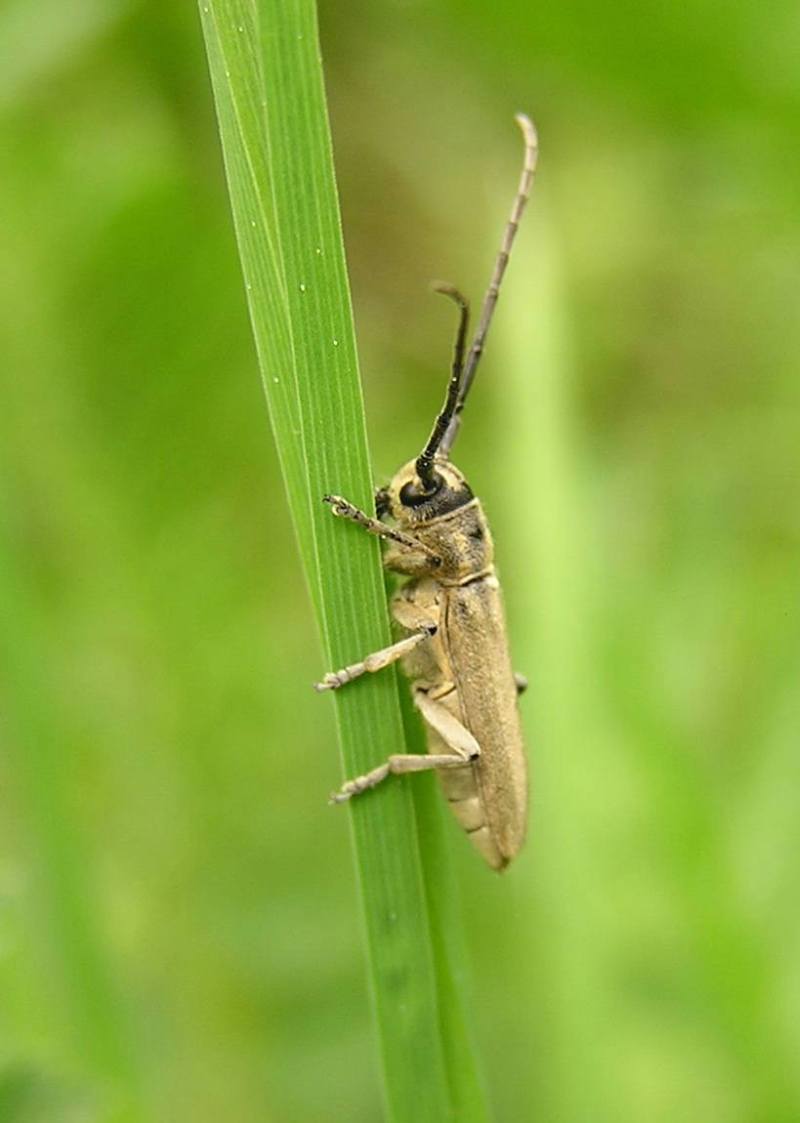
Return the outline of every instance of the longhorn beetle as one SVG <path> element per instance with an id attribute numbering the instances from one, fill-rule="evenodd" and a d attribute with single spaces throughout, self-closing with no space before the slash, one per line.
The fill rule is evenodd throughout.
<path id="1" fill-rule="evenodd" d="M 319 691 L 338 689 L 366 672 L 376 672 L 399 660 L 412 683 L 413 700 L 427 728 L 427 755 L 393 755 L 373 770 L 347 782 L 331 798 L 336 804 L 377 785 L 389 775 L 437 769 L 445 795 L 462 827 L 492 869 L 503 870 L 518 852 L 525 836 L 527 793 L 526 767 L 517 701 L 526 681 L 514 674 L 510 660 L 501 594 L 493 563 L 494 548 L 486 517 L 464 476 L 448 458 L 459 429 L 462 411 L 482 354 L 515 234 L 532 186 L 538 151 L 536 130 L 525 114 L 515 117 L 524 137 L 525 150 L 522 174 L 475 333 L 468 351 L 466 345 L 469 323 L 468 302 L 458 290 L 448 285 L 435 286 L 458 305 L 460 314 L 446 399 L 422 452 L 398 470 L 388 487 L 376 492 L 376 519 L 335 494 L 323 497 L 335 515 L 354 522 L 389 542 L 384 558 L 385 567 L 411 577 L 392 598 L 392 614 L 409 636 L 340 670 L 326 674 L 314 687 Z"/>

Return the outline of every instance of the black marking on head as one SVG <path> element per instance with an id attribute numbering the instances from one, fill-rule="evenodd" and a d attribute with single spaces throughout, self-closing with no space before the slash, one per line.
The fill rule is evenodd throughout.
<path id="1" fill-rule="evenodd" d="M 417 508 L 430 501 L 440 492 L 444 481 L 439 473 L 434 473 L 428 487 L 420 487 L 416 481 L 410 481 L 404 485 L 400 492 L 400 499 L 403 505 L 412 508 Z"/>
<path id="2" fill-rule="evenodd" d="M 454 511 L 472 501 L 475 497 L 468 485 L 462 482 L 453 487 L 445 483 L 444 478 L 438 476 L 439 486 L 429 495 L 422 494 L 413 482 L 406 483 L 400 491 L 400 499 L 403 505 L 414 509 L 418 521 L 429 521 Z"/>
<path id="3" fill-rule="evenodd" d="M 478 522 L 468 531 L 468 537 L 478 542 L 483 541 L 484 537 L 485 537 L 483 528 Z"/>

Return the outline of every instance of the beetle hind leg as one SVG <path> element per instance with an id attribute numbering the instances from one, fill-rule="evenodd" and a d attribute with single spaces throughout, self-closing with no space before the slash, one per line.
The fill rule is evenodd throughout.
<path id="1" fill-rule="evenodd" d="M 462 768 L 470 761 L 450 753 L 443 754 L 398 754 L 388 757 L 386 761 L 369 772 L 344 783 L 338 792 L 332 794 L 329 800 L 332 804 L 345 802 L 353 796 L 375 787 L 392 774 L 399 775 L 436 769 Z"/>
<path id="2" fill-rule="evenodd" d="M 428 724 L 433 726 L 451 751 L 446 753 L 422 754 L 395 754 L 371 771 L 344 783 L 341 789 L 331 796 L 330 803 L 344 802 L 353 796 L 376 786 L 392 774 L 403 774 L 431 770 L 463 769 L 480 756 L 480 748 L 474 737 L 439 703 L 428 698 L 423 690 L 417 689 L 414 694 L 415 703 Z"/>
<path id="3" fill-rule="evenodd" d="M 459 769 L 440 770 L 440 779 L 444 794 L 458 822 L 489 866 L 498 871 L 507 866 L 507 858 L 503 855 L 486 816 L 486 809 L 481 797 L 474 768 L 462 766 L 476 762 L 480 756 L 480 748 L 474 736 L 442 702 L 432 699 L 421 688 L 414 691 L 414 700 L 427 725 L 453 753 L 452 760 L 462 763 Z"/>
<path id="4" fill-rule="evenodd" d="M 480 746 L 473 735 L 450 711 L 442 702 L 431 698 L 425 689 L 417 688 L 414 692 L 414 702 L 426 723 L 433 729 L 462 764 L 470 763 L 480 757 Z"/>

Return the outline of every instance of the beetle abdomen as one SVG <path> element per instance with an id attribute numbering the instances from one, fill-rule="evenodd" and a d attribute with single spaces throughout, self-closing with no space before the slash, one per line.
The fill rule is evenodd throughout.
<path id="1" fill-rule="evenodd" d="M 447 588 L 442 632 L 454 678 L 461 720 L 478 742 L 482 755 L 473 766 L 477 790 L 491 840 L 502 860 L 497 869 L 508 863 L 518 852 L 524 840 L 527 810 L 527 780 L 525 755 L 517 704 L 517 691 L 509 655 L 501 594 L 496 577 L 491 573 L 468 584 Z M 494 866 L 481 844 L 482 840 L 476 836 L 473 841 Z"/>

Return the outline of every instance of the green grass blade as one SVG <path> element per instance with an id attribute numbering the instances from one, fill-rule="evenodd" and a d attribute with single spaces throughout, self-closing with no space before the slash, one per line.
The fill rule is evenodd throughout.
<path id="1" fill-rule="evenodd" d="M 285 0 L 257 5 L 239 0 L 200 1 L 235 224 L 254 334 L 273 427 L 299 544 L 322 635 L 327 666 L 340 667 L 391 641 L 377 542 L 353 526 L 334 520 L 320 499 L 327 491 L 342 494 L 367 510 L 372 506 L 372 485 L 320 62 L 315 7 L 311 0 Z M 357 864 L 363 899 L 389 1117 L 395 1121 L 483 1118 L 461 1000 L 437 967 L 443 964 L 443 933 L 432 939 L 428 902 L 436 888 L 426 882 L 417 841 L 415 809 L 408 783 L 391 783 L 355 802 L 351 809 Z M 356 775 L 406 747 L 395 674 L 387 673 L 354 683 L 333 700 L 309 698 L 309 705 L 335 705 L 345 774 Z M 421 813 L 432 821 L 432 844 L 441 847 L 438 814 Z M 467 1100 L 473 1105 L 456 1115 L 453 1105 Z"/>

